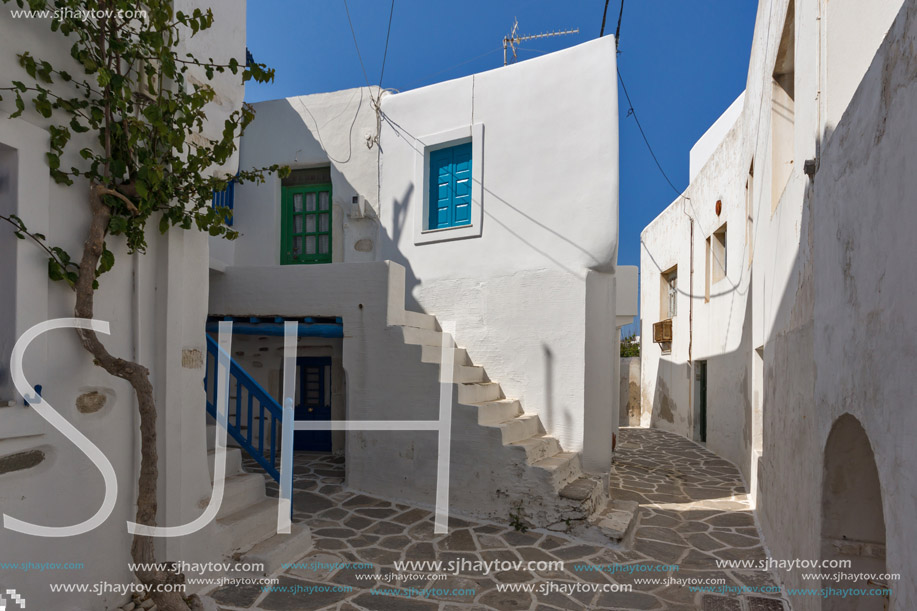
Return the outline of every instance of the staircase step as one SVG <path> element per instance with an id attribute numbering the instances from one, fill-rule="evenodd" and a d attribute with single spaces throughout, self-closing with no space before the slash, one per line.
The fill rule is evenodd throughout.
<path id="1" fill-rule="evenodd" d="M 543 469 L 549 472 L 552 481 L 556 489 L 560 490 L 570 482 L 581 476 L 582 472 L 579 454 L 574 452 L 561 452 L 552 456 L 533 463 L 533 466 Z"/>
<path id="2" fill-rule="evenodd" d="M 276 533 L 278 509 L 278 500 L 273 498 L 269 498 L 258 503 L 251 505 L 224 518 L 218 518 L 216 522 L 220 529 L 220 536 L 227 551 L 232 551 L 251 544 L 252 541 L 261 541 Z"/>
<path id="3" fill-rule="evenodd" d="M 206 434 L 207 438 L 207 450 L 211 451 L 215 449 L 216 437 L 216 424 L 208 424 Z M 226 436 L 226 441 L 227 449 L 232 448 L 239 448 L 238 444 L 227 431 Z"/>
<path id="4" fill-rule="evenodd" d="M 597 528 L 613 543 L 621 543 L 626 539 L 636 524 L 639 507 L 636 501 L 613 500 L 609 502 L 605 510 L 588 521 Z"/>
<path id="5" fill-rule="evenodd" d="M 524 448 L 528 464 L 532 464 L 555 455 L 561 452 L 561 447 L 559 442 L 556 438 L 546 435 L 539 435 L 511 443 L 510 445 Z"/>
<path id="6" fill-rule="evenodd" d="M 259 563 L 264 565 L 263 574 L 269 575 L 282 568 L 284 564 L 288 564 L 299 560 L 312 550 L 312 542 L 311 531 L 306 524 L 298 523 L 291 525 L 291 532 L 287 534 L 275 534 L 261 541 L 242 555 L 241 562 L 250 563 Z"/>
<path id="7" fill-rule="evenodd" d="M 601 488 L 601 483 L 598 479 L 594 479 L 583 476 L 569 483 L 558 493 L 560 497 L 575 501 L 584 501 L 590 498 L 598 492 L 596 488 Z"/>
<path id="8" fill-rule="evenodd" d="M 520 402 L 515 399 L 502 399 L 498 400 L 485 402 L 478 404 L 478 423 L 481 425 L 495 425 L 508 420 L 514 418 L 522 413 L 522 408 Z"/>
<path id="9" fill-rule="evenodd" d="M 405 313 L 405 322 L 404 326 L 412 327 L 421 329 L 438 330 L 438 324 L 435 316 L 428 314 L 406 310 Z"/>
<path id="10" fill-rule="evenodd" d="M 443 333 L 437 330 L 425 329 L 405 326 L 401 328 L 405 344 L 410 344 L 428 346 L 441 346 L 443 341 Z"/>
<path id="11" fill-rule="evenodd" d="M 497 425 L 501 431 L 503 445 L 505 445 L 531 438 L 545 433 L 540 420 L 537 414 L 522 414 L 522 415 L 504 422 Z"/>
<path id="12" fill-rule="evenodd" d="M 450 381 L 454 383 L 468 383 L 483 382 L 487 381 L 485 372 L 483 367 L 477 366 L 455 365 L 451 379 L 447 380 L 445 373 L 441 368 L 440 382 Z"/>
<path id="13" fill-rule="evenodd" d="M 463 383 L 458 385 L 458 402 L 467 405 L 472 405 L 497 400 L 503 398 L 502 390 L 499 384 L 494 382 L 483 382 L 481 383 Z"/>
<path id="14" fill-rule="evenodd" d="M 243 472 L 242 465 L 242 453 L 240 448 L 227 447 L 225 456 L 226 468 L 225 472 L 227 477 L 229 477 Z M 208 451 L 208 466 L 211 479 L 212 481 L 214 470 L 215 448 Z"/>
<path id="15" fill-rule="evenodd" d="M 224 484 L 224 493 L 220 509 L 217 515 L 218 518 L 229 516 L 247 507 L 255 504 L 267 498 L 265 494 L 264 477 L 259 474 L 240 473 L 226 478 Z M 209 499 L 202 499 L 202 507 L 206 506 Z"/>
<path id="16" fill-rule="evenodd" d="M 442 350 L 441 346 L 434 346 L 422 345 L 421 362 L 428 363 L 440 363 L 442 359 Z M 463 366 L 472 364 L 468 356 L 467 351 L 463 348 L 453 348 L 453 361 L 456 366 Z"/>

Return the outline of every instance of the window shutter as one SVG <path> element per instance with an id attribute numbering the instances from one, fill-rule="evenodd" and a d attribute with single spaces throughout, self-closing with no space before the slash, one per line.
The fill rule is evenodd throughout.
<path id="1" fill-rule="evenodd" d="M 439 229 L 471 224 L 471 196 L 472 150 L 471 142 L 460 145 L 434 151 L 430 155 L 429 229 Z"/>

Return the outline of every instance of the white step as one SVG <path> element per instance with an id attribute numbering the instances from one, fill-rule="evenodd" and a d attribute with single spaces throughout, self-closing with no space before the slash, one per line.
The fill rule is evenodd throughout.
<path id="1" fill-rule="evenodd" d="M 312 550 L 312 542 L 311 531 L 307 525 L 302 523 L 297 523 L 291 525 L 291 532 L 287 534 L 275 534 L 261 541 L 242 555 L 241 562 L 250 563 L 259 563 L 264 565 L 263 574 L 269 575 L 281 569 L 282 565 L 294 562 L 302 558 Z"/>
<path id="2" fill-rule="evenodd" d="M 242 453 L 241 449 L 232 447 L 227 447 L 225 456 L 226 468 L 225 472 L 227 477 L 238 474 L 242 472 Z M 214 469 L 215 449 L 210 449 L 208 452 L 208 465 L 211 481 L 213 477 Z"/>
<path id="3" fill-rule="evenodd" d="M 240 473 L 226 478 L 224 484 L 224 492 L 222 502 L 217 517 L 220 518 L 229 516 L 249 506 L 254 505 L 266 499 L 264 477 L 259 474 Z M 202 500 L 202 506 L 206 506 L 208 499 Z"/>
<path id="4" fill-rule="evenodd" d="M 454 365 L 452 379 L 447 379 L 447 372 L 440 368 L 440 382 L 465 383 L 486 382 L 486 376 L 484 368 L 479 366 Z"/>
<path id="5" fill-rule="evenodd" d="M 567 484 L 581 476 L 582 473 L 579 454 L 574 452 L 562 452 L 552 456 L 541 460 L 534 463 L 533 466 L 546 470 L 550 475 L 551 480 L 557 490 L 561 489 Z"/>
<path id="6" fill-rule="evenodd" d="M 206 432 L 207 447 L 208 451 L 214 450 L 216 439 L 216 424 L 208 424 Z M 227 430 L 226 435 L 226 442 L 227 448 L 239 447 L 238 443 L 232 437 Z"/>
<path id="7" fill-rule="evenodd" d="M 230 551 L 249 546 L 254 542 L 262 541 L 276 533 L 278 510 L 278 500 L 273 498 L 269 498 L 263 501 L 245 508 L 224 518 L 218 518 L 216 522 L 220 531 L 219 536 L 225 550 Z"/>
<path id="8" fill-rule="evenodd" d="M 405 310 L 405 322 L 404 326 L 412 327 L 422 329 L 437 330 L 438 326 L 435 316 L 428 314 Z"/>
<path id="9" fill-rule="evenodd" d="M 443 341 L 443 333 L 437 330 L 423 329 L 405 326 L 401 327 L 404 343 L 409 344 L 428 346 L 441 346 Z"/>
<path id="10" fill-rule="evenodd" d="M 484 382 L 482 383 L 463 383 L 458 385 L 458 402 L 467 405 L 472 405 L 497 400 L 503 398 L 501 387 L 498 383 L 492 382 Z"/>
<path id="11" fill-rule="evenodd" d="M 501 430 L 502 442 L 505 445 L 531 438 L 544 433 L 540 420 L 537 414 L 523 414 L 517 417 L 496 425 Z"/>
<path id="12" fill-rule="evenodd" d="M 478 404 L 478 423 L 481 425 L 495 425 L 504 422 L 521 414 L 522 410 L 520 402 L 515 399 L 501 399 L 499 400 L 486 402 Z"/>
<path id="13" fill-rule="evenodd" d="M 510 446 L 515 446 L 522 447 L 525 451 L 528 464 L 533 464 L 546 458 L 551 457 L 561 452 L 561 447 L 559 442 L 556 438 L 546 435 L 539 435 L 526 439 L 511 443 Z"/>
<path id="14" fill-rule="evenodd" d="M 431 346 L 423 345 L 421 355 L 421 362 L 428 363 L 440 363 L 442 358 L 442 350 L 441 346 Z M 461 348 L 453 348 L 453 361 L 455 365 L 470 365 L 472 364 L 465 349 Z"/>

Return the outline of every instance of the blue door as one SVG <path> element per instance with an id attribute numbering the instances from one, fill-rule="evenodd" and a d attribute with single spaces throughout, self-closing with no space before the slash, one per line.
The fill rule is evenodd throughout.
<path id="1" fill-rule="evenodd" d="M 297 421 L 331 421 L 331 412 L 330 392 L 331 386 L 331 357 L 298 357 L 297 362 L 297 400 L 295 408 L 295 417 Z M 294 451 L 332 452 L 331 430 L 321 430 L 319 431 L 294 431 Z"/>
<path id="2" fill-rule="evenodd" d="M 429 229 L 437 229 L 462 226 L 471 224 L 472 149 L 471 142 L 434 151 L 430 155 Z"/>

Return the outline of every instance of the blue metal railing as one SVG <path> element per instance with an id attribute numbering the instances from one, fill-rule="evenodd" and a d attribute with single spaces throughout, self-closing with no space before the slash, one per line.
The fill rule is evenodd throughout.
<path id="1" fill-rule="evenodd" d="M 278 435 L 277 431 L 282 420 L 282 409 L 279 403 L 272 397 L 234 360 L 230 359 L 229 384 L 230 394 L 227 407 L 227 432 L 274 480 L 279 482 L 280 476 L 277 466 Z M 204 381 L 207 411 L 216 421 L 217 415 L 216 408 L 218 384 L 217 377 L 220 347 L 212 337 L 207 336 L 207 356 Z"/>
<path id="2" fill-rule="evenodd" d="M 234 210 L 234 190 L 235 180 L 231 180 L 227 184 L 225 189 L 221 191 L 213 191 L 212 200 L 212 208 L 229 208 L 230 214 L 226 220 L 226 225 L 231 227 L 233 224 L 233 218 L 232 213 Z"/>

